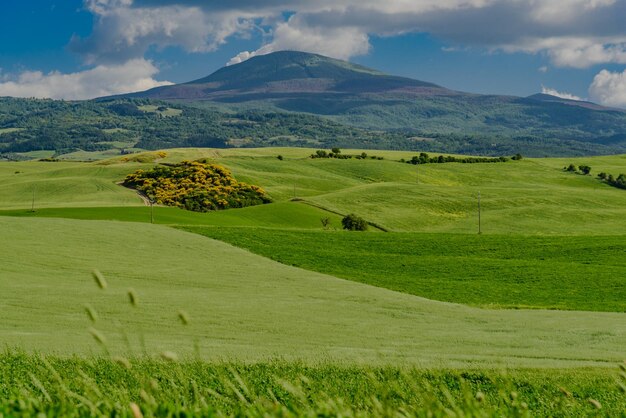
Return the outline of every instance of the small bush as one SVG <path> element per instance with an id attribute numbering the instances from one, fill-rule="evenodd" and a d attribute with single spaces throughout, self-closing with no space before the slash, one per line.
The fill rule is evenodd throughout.
<path id="1" fill-rule="evenodd" d="M 281 161 L 285 158 L 281 155 L 278 155 L 277 158 L 277 159 Z"/>
<path id="2" fill-rule="evenodd" d="M 362 218 L 354 214 L 348 214 L 342 219 L 342 223 L 343 229 L 347 230 L 356 231 L 363 231 L 367 230 L 368 226 L 367 222 Z"/>

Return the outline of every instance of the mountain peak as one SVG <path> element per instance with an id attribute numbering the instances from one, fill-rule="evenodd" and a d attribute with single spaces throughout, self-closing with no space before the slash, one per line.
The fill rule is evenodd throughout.
<path id="1" fill-rule="evenodd" d="M 382 72 L 349 62 L 311 53 L 296 51 L 280 51 L 253 57 L 243 62 L 221 68 L 209 76 L 183 84 L 161 87 L 128 96 L 163 99 L 220 100 L 235 96 L 282 95 L 301 93 L 357 94 L 364 93 L 381 93 L 390 92 L 411 93 L 435 90 L 440 91 L 447 91 L 438 85 L 402 77 L 388 75 Z"/>
<path id="2" fill-rule="evenodd" d="M 198 84 L 225 81 L 232 82 L 235 78 L 239 83 L 243 82 L 247 84 L 258 82 L 267 82 L 283 80 L 304 79 L 340 79 L 351 78 L 355 76 L 385 76 L 384 73 L 348 62 L 316 54 L 297 51 L 281 51 L 263 55 L 255 56 L 241 63 L 224 67 L 207 77 L 193 81 L 188 84 Z"/>

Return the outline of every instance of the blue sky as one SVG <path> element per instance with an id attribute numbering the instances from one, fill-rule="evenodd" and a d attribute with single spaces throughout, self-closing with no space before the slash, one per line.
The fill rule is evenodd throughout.
<path id="1" fill-rule="evenodd" d="M 608 105 L 626 107 L 626 0 L 388 0 L 384 3 L 377 0 L 229 0 L 32 0 L 25 2 L 2 2 L 0 17 L 0 95 L 77 99 L 150 88 L 162 84 L 184 82 L 203 77 L 229 62 L 235 63 L 252 56 L 284 49 L 298 49 L 346 59 L 390 73 L 437 83 L 449 88 L 471 92 L 527 96 L 541 91 L 592 100 Z"/>

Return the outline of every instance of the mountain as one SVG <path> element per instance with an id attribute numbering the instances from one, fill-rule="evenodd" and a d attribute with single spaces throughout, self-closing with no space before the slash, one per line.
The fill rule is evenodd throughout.
<path id="1" fill-rule="evenodd" d="M 545 152 L 554 153 L 554 149 L 575 148 L 596 149 L 598 153 L 614 152 L 608 150 L 626 150 L 626 111 L 604 107 L 590 102 L 568 100 L 544 94 L 523 97 L 473 94 L 456 91 L 431 83 L 390 75 L 348 62 L 308 53 L 293 51 L 283 51 L 252 58 L 242 63 L 222 68 L 207 77 L 187 83 L 162 87 L 121 97 L 146 98 L 188 103 L 193 106 L 232 111 L 254 110 L 265 112 L 294 112 L 318 115 L 342 124 L 364 129 L 408 132 L 420 136 L 445 135 L 469 135 L 492 139 L 491 143 L 498 143 L 498 138 L 517 139 L 526 143 L 544 142 L 551 145 L 544 148 Z"/>
<path id="2" fill-rule="evenodd" d="M 315 54 L 293 51 L 282 51 L 261 56 L 257 56 L 238 64 L 222 68 L 207 77 L 187 83 L 156 88 L 144 92 L 131 94 L 126 96 L 159 99 L 204 100 L 220 100 L 237 97 L 239 101 L 244 101 L 262 96 L 274 96 L 300 94 L 358 94 L 387 92 L 421 94 L 453 94 L 455 93 L 434 84 L 407 78 L 387 75 L 381 72 L 351 63 Z"/>
<path id="3" fill-rule="evenodd" d="M 568 99 L 548 94 L 543 93 L 539 93 L 527 97 L 528 99 L 542 102 L 553 103 L 557 103 L 574 106 L 577 106 L 595 110 L 604 111 L 619 111 L 626 112 L 626 110 L 605 107 L 589 101 Z"/>
<path id="4" fill-rule="evenodd" d="M 588 102 L 569 100 L 543 94 L 524 97 L 473 94 L 455 91 L 435 84 L 387 74 L 348 62 L 308 53 L 286 51 L 255 57 L 239 64 L 225 67 L 204 78 L 187 83 L 157 88 L 143 92 L 79 102 L 26 99 L 0 98 L 0 158 L 20 159 L 29 157 L 20 154 L 40 150 L 53 150 L 58 154 L 82 150 L 126 153 L 138 149 L 153 149 L 177 147 L 239 147 L 292 146 L 388 149 L 491 155 L 563 156 L 626 153 L 626 111 L 607 108 Z"/>

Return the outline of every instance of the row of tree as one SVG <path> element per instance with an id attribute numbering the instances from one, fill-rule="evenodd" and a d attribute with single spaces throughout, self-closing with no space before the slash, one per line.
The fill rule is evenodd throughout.
<path id="1" fill-rule="evenodd" d="M 309 157 L 313 159 L 324 158 L 347 159 L 367 159 L 367 158 L 379 160 L 383 160 L 383 157 L 373 155 L 369 155 L 365 152 L 358 154 L 343 154 L 339 148 L 335 147 L 329 152 L 322 150 L 318 150 Z"/>
<path id="2" fill-rule="evenodd" d="M 597 174 L 597 178 L 601 181 L 606 183 L 614 187 L 622 189 L 626 189 L 626 174 L 619 174 L 616 178 L 613 174 L 608 174 L 605 172 L 601 172 Z M 564 171 L 586 175 L 590 174 L 592 169 L 589 165 L 579 165 L 569 164 L 568 166 L 564 167 Z"/>
<path id="3" fill-rule="evenodd" d="M 622 189 L 626 189 L 626 174 L 620 174 L 615 178 L 612 174 L 608 174 L 604 172 L 598 173 L 598 178 L 603 181 L 612 186 Z"/>
<path id="4" fill-rule="evenodd" d="M 399 161 L 415 165 L 433 163 L 448 163 L 452 162 L 463 163 L 496 163 L 509 161 L 509 158 L 501 156 L 499 157 L 463 157 L 445 156 L 441 155 L 433 157 L 426 153 L 422 152 L 418 156 L 414 156 L 409 160 L 407 161 L 403 159 Z M 516 160 L 520 160 L 523 158 L 521 154 L 517 154 L 510 159 Z"/>

